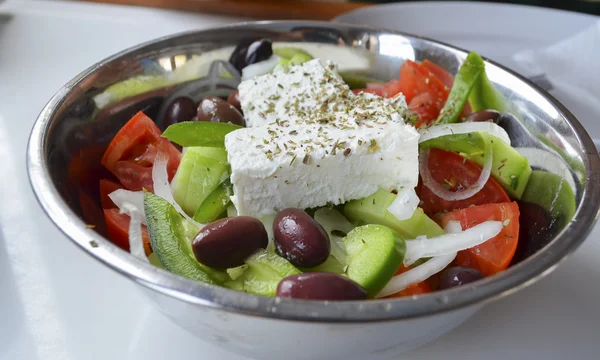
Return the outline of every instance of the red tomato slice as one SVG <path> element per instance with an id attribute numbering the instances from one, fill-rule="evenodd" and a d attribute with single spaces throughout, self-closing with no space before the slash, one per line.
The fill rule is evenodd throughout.
<path id="1" fill-rule="evenodd" d="M 506 202 L 508 203 L 490 204 L 475 206 L 442 214 L 437 222 L 443 227 L 450 221 L 459 221 L 463 229 L 467 229 L 489 220 L 494 220 L 503 222 L 503 227 L 501 232 L 495 237 L 475 247 L 459 252 L 453 263 L 456 266 L 468 266 L 476 269 L 482 272 L 486 277 L 500 272 L 508 267 L 515 253 L 518 244 L 519 228 L 519 209 L 516 202 Z"/>
<path id="2" fill-rule="evenodd" d="M 129 251 L 129 228 L 130 218 L 128 215 L 119 213 L 119 209 L 114 208 L 112 209 L 104 209 L 104 218 L 105 218 L 108 236 L 114 244 L 126 251 Z M 148 232 L 146 225 L 142 225 L 142 238 L 145 252 L 147 256 L 152 253 L 152 249 Z"/>
<path id="3" fill-rule="evenodd" d="M 429 123 L 437 118 L 439 114 L 440 110 L 434 105 L 432 97 L 430 93 L 426 92 L 415 96 L 412 100 L 408 105 L 410 110 L 418 116 L 418 122 L 414 125 L 418 128 L 424 125 Z"/>
<path id="4" fill-rule="evenodd" d="M 395 298 L 409 296 L 424 294 L 429 293 L 433 291 L 430 285 L 425 281 L 419 283 L 410 285 L 405 289 L 395 294 L 390 295 L 385 298 Z M 396 274 L 397 275 L 403 273 L 411 269 L 411 267 L 406 267 L 402 264 Z"/>
<path id="5" fill-rule="evenodd" d="M 100 201 L 103 209 L 109 209 L 117 207 L 108 195 L 116 190 L 124 188 L 123 186 L 117 182 L 107 179 L 102 179 L 99 181 L 100 195 Z"/>
<path id="6" fill-rule="evenodd" d="M 410 103 L 415 96 L 427 92 L 431 94 L 433 102 L 441 109 L 444 104 L 449 92 L 448 88 L 432 73 L 420 65 L 410 60 L 406 60 L 401 67 L 399 81 L 399 89 L 405 96 L 407 103 Z"/>
<path id="7" fill-rule="evenodd" d="M 391 98 L 398 94 L 401 90 L 400 89 L 400 80 L 396 79 L 391 80 L 391 81 L 381 84 L 372 85 L 366 88 L 362 89 L 356 89 L 352 91 L 356 94 L 361 92 L 372 93 L 380 96 L 385 97 Z"/>
<path id="8" fill-rule="evenodd" d="M 447 185 L 451 191 L 456 191 L 471 187 L 477 180 L 482 170 L 478 165 L 453 152 L 440 149 L 431 149 L 430 151 L 428 164 L 433 180 L 442 185 Z M 445 200 L 437 196 L 428 188 L 420 182 L 416 190 L 421 201 L 420 204 L 426 214 L 430 217 L 438 213 L 466 208 L 470 206 L 494 203 L 502 203 L 511 201 L 502 187 L 491 176 L 481 190 L 470 198 L 464 200 L 452 201 Z"/>
<path id="9" fill-rule="evenodd" d="M 422 61 L 421 65 L 435 75 L 448 89 L 452 88 L 454 81 L 454 77 L 447 71 L 438 65 L 426 59 L 427 60 Z M 472 110 L 468 102 L 467 102 L 462 113 L 462 116 L 466 116 L 472 112 Z"/>
<path id="10" fill-rule="evenodd" d="M 142 112 L 138 112 L 121 128 L 109 145 L 102 159 L 101 163 L 118 178 L 123 186 L 132 191 L 138 191 L 144 188 L 153 192 L 151 171 L 154 160 L 159 153 L 168 157 L 167 170 L 171 181 L 179 164 L 181 154 L 167 139 L 161 138 L 161 132 L 153 121 Z"/>

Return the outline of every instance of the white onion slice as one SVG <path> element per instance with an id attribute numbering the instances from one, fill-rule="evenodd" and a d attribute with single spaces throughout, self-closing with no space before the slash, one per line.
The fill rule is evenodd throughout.
<path id="1" fill-rule="evenodd" d="M 433 275 L 441 271 L 453 261 L 457 254 L 455 253 L 434 257 L 420 265 L 401 274 L 394 276 L 382 290 L 376 295 L 376 299 L 395 294 L 405 289 L 410 285 L 419 283 L 426 280 Z"/>
<path id="2" fill-rule="evenodd" d="M 421 258 L 442 256 L 446 255 L 474 247 L 498 235 L 502 229 L 503 225 L 501 221 L 487 221 L 460 232 L 451 233 L 431 238 L 421 237 L 411 240 L 406 240 L 406 253 L 403 262 L 404 266 L 410 266 L 416 261 Z"/>
<path id="3" fill-rule="evenodd" d="M 246 66 L 242 70 L 242 81 L 247 80 L 254 77 L 267 74 L 273 71 L 273 70 L 279 63 L 281 58 L 276 55 L 272 55 L 269 59 Z"/>
<path id="4" fill-rule="evenodd" d="M 480 191 L 486 184 L 491 174 L 493 159 L 493 151 L 491 145 L 487 144 L 484 155 L 484 165 L 477 181 L 467 189 L 459 191 L 451 191 L 446 189 L 435 181 L 432 177 L 428 164 L 429 162 L 429 150 L 427 149 L 419 152 L 419 171 L 423 181 L 423 185 L 430 189 L 434 194 L 443 199 L 449 201 L 454 201 L 468 199 Z"/>
<path id="5" fill-rule="evenodd" d="M 417 195 L 414 188 L 405 188 L 407 187 L 401 189 L 397 191 L 397 196 L 387 209 L 391 213 L 399 220 L 404 220 L 409 219 L 413 215 L 419 204 L 420 200 Z"/>
<path id="6" fill-rule="evenodd" d="M 449 221 L 446 225 L 444 229 L 446 233 L 458 233 L 462 231 L 462 227 L 459 221 Z"/>
<path id="7" fill-rule="evenodd" d="M 492 122 L 462 122 L 464 123 L 446 124 L 438 125 L 423 129 L 418 130 L 420 134 L 419 143 L 421 143 L 431 139 L 448 135 L 461 134 L 480 132 L 485 132 L 511 145 L 510 138 L 505 130 L 500 126 Z"/>
<path id="8" fill-rule="evenodd" d="M 148 260 L 145 253 L 142 236 L 142 230 L 141 215 L 143 212 L 139 208 L 132 204 L 125 201 L 120 209 L 121 213 L 127 213 L 130 217 L 129 232 L 128 230 L 129 239 L 130 253 L 134 256 L 138 258 L 147 262 Z"/>
<path id="9" fill-rule="evenodd" d="M 172 191 L 168 181 L 167 162 L 167 158 L 163 154 L 159 154 L 155 159 L 152 171 L 153 186 L 155 195 L 160 197 L 169 202 L 181 215 L 200 229 L 204 228 L 204 224 L 199 223 L 186 214 L 177 202 L 173 199 Z"/>
<path id="10" fill-rule="evenodd" d="M 347 254 L 341 236 L 333 234 L 336 230 L 346 234 L 350 232 L 355 226 L 350 222 L 338 211 L 334 209 L 322 208 L 315 212 L 314 218 L 325 230 L 330 238 L 331 248 L 331 255 L 339 261 L 342 265 L 346 265 L 346 258 Z"/>
<path id="11" fill-rule="evenodd" d="M 147 225 L 144 211 L 141 211 L 144 207 L 144 198 L 143 191 L 131 191 L 123 189 L 119 189 L 114 191 L 108 195 L 110 199 L 114 202 L 116 206 L 120 209 L 121 213 L 125 213 L 126 204 L 130 204 L 134 206 L 138 209 L 140 209 L 141 220 L 142 224 Z"/>

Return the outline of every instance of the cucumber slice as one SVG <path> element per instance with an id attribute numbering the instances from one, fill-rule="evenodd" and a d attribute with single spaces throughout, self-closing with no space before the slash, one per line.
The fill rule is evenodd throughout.
<path id="1" fill-rule="evenodd" d="M 413 239 L 420 235 L 424 235 L 428 237 L 433 237 L 445 234 L 444 230 L 426 215 L 421 208 L 417 208 L 412 217 L 406 220 L 399 220 L 392 214 L 387 209 L 396 198 L 395 194 L 383 190 L 379 190 L 372 195 L 363 199 L 349 201 L 344 207 L 344 213 L 349 220 L 359 224 L 378 224 L 386 226 L 392 229 L 402 236 L 408 239 Z"/>
<path id="2" fill-rule="evenodd" d="M 375 296 L 389 281 L 396 273 L 402 262 L 406 250 L 404 241 L 388 227 L 380 225 L 373 225 L 371 224 L 358 227 L 354 229 L 343 239 L 348 255 L 348 264 L 346 270 L 346 275 L 365 289 L 371 297 Z"/>
<path id="3" fill-rule="evenodd" d="M 276 293 L 277 286 L 282 279 L 288 276 L 301 273 L 302 272 L 286 260 L 273 252 L 261 249 L 247 259 L 246 260 L 247 269 L 235 280 L 226 282 L 225 286 L 232 289 L 260 295 L 273 297 Z"/>
<path id="4" fill-rule="evenodd" d="M 212 192 L 207 196 L 198 208 L 193 216 L 194 220 L 203 223 L 207 223 L 212 222 L 220 218 L 223 213 L 226 213 L 228 207 L 231 202 L 230 197 L 233 194 L 230 181 L 228 179 L 223 182 Z"/>
<path id="5" fill-rule="evenodd" d="M 182 158 L 176 174 L 174 178 L 173 193 L 174 198 L 177 202 L 187 214 L 193 215 L 206 198 L 219 186 L 219 184 L 228 171 L 227 154 L 224 149 L 217 148 L 191 147 L 186 150 Z"/>
<path id="6" fill-rule="evenodd" d="M 507 143 L 489 134 L 477 132 L 473 133 L 448 135 L 432 139 L 424 142 L 420 144 L 420 148 L 438 148 L 460 153 L 468 159 L 483 167 L 484 159 L 484 149 L 486 142 L 492 145 L 493 157 L 491 174 L 513 198 L 521 199 L 531 174 L 532 170 L 527 159 Z"/>
<path id="7" fill-rule="evenodd" d="M 219 284 L 229 279 L 227 273 L 209 268 L 196 261 L 191 248 L 191 241 L 198 231 L 197 227 L 181 216 L 169 202 L 148 192 L 144 192 L 144 207 L 151 244 L 157 259 L 165 269 L 176 274 L 198 281 L 213 284 Z"/>
<path id="8" fill-rule="evenodd" d="M 325 262 L 315 267 L 311 268 L 301 268 L 302 272 L 327 272 L 339 274 L 344 274 L 344 266 L 334 257 L 330 255 Z"/>
<path id="9" fill-rule="evenodd" d="M 161 268 L 165 269 L 164 268 L 160 262 L 160 261 L 154 252 L 152 252 L 148 257 L 149 263 L 157 267 Z"/>
<path id="10" fill-rule="evenodd" d="M 291 59 L 295 56 L 300 55 L 307 58 L 312 59 L 313 59 L 312 55 L 306 51 L 302 49 L 293 47 L 281 47 L 279 48 L 274 48 L 273 51 L 274 54 L 279 56 L 282 58 L 287 59 Z"/>

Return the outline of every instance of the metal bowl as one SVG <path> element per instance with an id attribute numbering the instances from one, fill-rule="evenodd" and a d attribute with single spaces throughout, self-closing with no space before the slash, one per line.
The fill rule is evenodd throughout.
<path id="1" fill-rule="evenodd" d="M 156 115 L 169 95 L 206 74 L 208 60 L 227 59 L 235 45 L 247 38 L 269 37 L 277 44 L 291 42 L 306 48 L 316 56 L 338 62 L 341 70 L 359 71 L 384 80 L 397 77 L 399 66 L 406 59 L 418 60 L 431 59 L 452 72 L 457 70 L 468 53 L 460 49 L 416 36 L 351 25 L 314 22 L 261 22 L 242 24 L 166 37 L 126 50 L 92 66 L 59 90 L 39 115 L 31 134 L 27 155 L 30 180 L 39 202 L 55 224 L 77 245 L 95 259 L 139 284 L 163 313 L 204 340 L 220 344 L 235 352 L 264 359 L 310 359 L 366 357 L 385 358 L 427 342 L 460 324 L 487 302 L 517 291 L 547 274 L 582 243 L 597 217 L 600 204 L 600 160 L 592 140 L 574 116 L 552 97 L 513 72 L 488 60 L 487 69 L 490 79 L 510 101 L 515 117 L 512 124 L 513 144 L 523 150 L 535 166 L 563 176 L 572 186 L 576 196 L 576 211 L 572 220 L 546 238 L 538 251 L 501 273 L 470 285 L 416 297 L 403 299 L 332 303 L 264 298 L 192 281 L 139 261 L 103 237 L 103 220 L 98 208 L 93 206 L 98 186 L 85 180 L 102 172 L 98 158 L 110 140 L 129 117 L 139 110 Z M 157 63 L 162 72 L 178 73 L 174 82 L 143 94 L 128 94 L 125 99 L 100 111 L 94 110 L 94 97 L 116 82 L 155 71 Z M 94 229 L 87 225 L 99 217 Z M 108 101 L 101 96 L 95 98 L 100 103 Z"/>

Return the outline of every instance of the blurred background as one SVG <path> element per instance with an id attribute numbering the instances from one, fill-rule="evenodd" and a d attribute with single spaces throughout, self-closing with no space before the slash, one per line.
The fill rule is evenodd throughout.
<path id="1" fill-rule="evenodd" d="M 83 1 L 118 4 L 144 6 L 169 9 L 252 17 L 278 19 L 289 19 L 294 18 L 326 20 L 355 9 L 375 4 L 402 2 L 408 1 L 396 0 L 83 0 Z M 591 14 L 600 15 L 600 0 L 486 0 L 478 2 L 518 4 L 545 7 Z M 430 0 L 413 1 L 410 2 L 425 2 Z"/>

